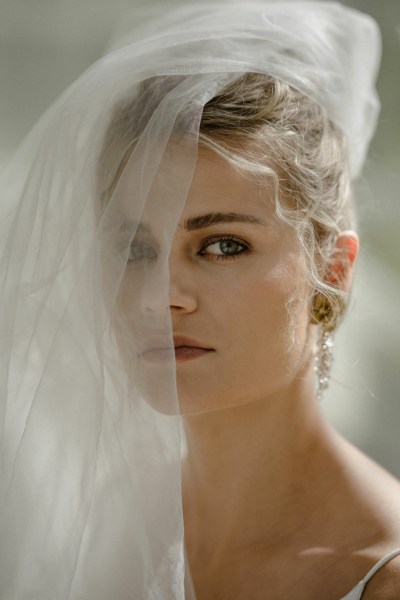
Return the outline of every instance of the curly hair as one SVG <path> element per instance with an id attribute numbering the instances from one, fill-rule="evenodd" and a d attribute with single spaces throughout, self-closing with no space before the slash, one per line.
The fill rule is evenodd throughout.
<path id="1" fill-rule="evenodd" d="M 310 284 L 310 298 L 316 294 L 323 295 L 330 306 L 330 327 L 335 327 L 346 305 L 345 294 L 326 280 L 336 238 L 340 232 L 355 227 L 346 139 L 343 133 L 329 118 L 325 109 L 287 83 L 265 74 L 249 72 L 235 77 L 204 105 L 199 130 L 199 144 L 222 156 L 245 174 L 265 185 L 266 180 L 273 183 L 276 211 L 281 218 L 295 227 L 302 252 L 306 258 Z M 107 201 L 111 194 L 133 148 L 150 116 L 167 92 L 182 81 L 185 76 L 157 76 L 144 81 L 135 95 L 117 105 L 107 131 L 98 166 L 101 173 L 101 165 L 107 164 L 107 171 L 114 174 L 110 182 L 102 182 L 101 196 Z"/>
<path id="2" fill-rule="evenodd" d="M 325 297 L 331 308 L 329 326 L 335 327 L 346 303 L 343 292 L 326 280 L 333 254 L 335 239 L 340 232 L 354 227 L 354 216 L 346 140 L 342 132 L 329 118 L 324 108 L 286 83 L 264 74 L 246 73 L 227 85 L 204 106 L 200 127 L 199 142 L 232 162 L 245 173 L 261 178 L 261 183 L 267 176 L 274 184 L 276 209 L 279 216 L 294 226 L 307 262 L 312 292 L 311 297 L 319 293 Z"/>

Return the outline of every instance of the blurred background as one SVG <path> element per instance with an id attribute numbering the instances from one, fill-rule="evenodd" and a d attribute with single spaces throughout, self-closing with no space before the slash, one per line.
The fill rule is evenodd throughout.
<path id="1" fill-rule="evenodd" d="M 348 0 L 343 3 L 370 14 L 380 23 L 383 39 L 383 55 L 378 87 L 382 103 L 382 111 L 363 176 L 356 188 L 357 208 L 361 238 L 361 252 L 350 311 L 336 337 L 335 362 L 332 384 L 321 404 L 322 410 L 342 433 L 398 477 L 400 477 L 400 173 L 400 0 Z M 117 30 L 126 13 L 140 5 L 134 0 L 0 0 L 0 167 L 6 163 L 40 115 L 64 89 L 100 56 Z"/>

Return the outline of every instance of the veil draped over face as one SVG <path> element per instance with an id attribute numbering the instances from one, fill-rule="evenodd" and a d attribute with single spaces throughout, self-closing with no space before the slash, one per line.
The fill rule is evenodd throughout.
<path id="1" fill-rule="evenodd" d="M 373 19 L 333 2 L 274 2 L 206 4 L 183 4 L 139 25 L 65 92 L 40 120 L 1 176 L 0 231 L 1 345 L 0 464 L 0 596 L 2 600 L 148 600 L 183 599 L 185 565 L 180 467 L 181 436 L 168 291 L 168 253 L 196 166 L 199 127 L 204 104 L 229 83 L 246 72 L 265 73 L 283 79 L 324 106 L 330 116 L 347 134 L 353 176 L 359 174 L 376 121 L 379 104 L 374 89 L 380 51 L 379 35 Z"/>

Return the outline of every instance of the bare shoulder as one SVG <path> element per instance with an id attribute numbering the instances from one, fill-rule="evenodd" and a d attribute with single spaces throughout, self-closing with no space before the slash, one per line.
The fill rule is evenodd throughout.
<path id="1" fill-rule="evenodd" d="M 350 444 L 347 444 L 346 452 L 347 482 L 351 482 L 351 488 L 353 496 L 360 508 L 366 508 L 373 521 L 375 520 L 382 525 L 386 525 L 390 537 L 399 542 L 394 547 L 400 547 L 400 481 L 369 457 Z"/>
<path id="2" fill-rule="evenodd" d="M 349 508 L 344 519 L 349 529 L 349 540 L 353 537 L 358 547 L 352 555 L 367 558 L 367 562 L 364 566 L 355 560 L 349 561 L 349 568 L 354 563 L 353 582 L 364 571 L 363 576 L 384 557 L 400 547 L 400 482 L 391 474 L 373 460 L 357 449 L 348 445 L 346 449 L 345 474 L 346 480 L 350 494 L 343 493 Z M 372 576 L 365 589 L 362 600 L 400 600 L 400 556 L 396 555 L 386 563 Z"/>
<path id="3" fill-rule="evenodd" d="M 363 600 L 399 600 L 400 596 L 400 555 L 391 560 L 385 565 L 375 574 L 367 585 L 363 596 Z"/>
<path id="4" fill-rule="evenodd" d="M 368 529 L 372 535 L 370 539 L 372 554 L 377 562 L 386 555 L 400 547 L 400 482 L 391 474 L 368 457 L 361 454 L 356 462 L 358 463 L 360 476 L 359 483 L 363 493 L 359 498 L 359 505 L 369 510 Z M 384 564 L 372 577 L 366 586 L 362 600 L 400 600 L 400 556 L 396 555 Z"/>

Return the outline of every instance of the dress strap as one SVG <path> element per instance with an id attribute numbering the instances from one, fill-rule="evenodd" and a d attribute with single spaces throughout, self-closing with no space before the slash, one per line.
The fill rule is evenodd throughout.
<path id="1" fill-rule="evenodd" d="M 371 578 L 375 575 L 377 571 L 383 567 L 384 565 L 395 557 L 399 555 L 400 555 L 400 548 L 396 548 L 398 549 L 392 551 L 379 560 L 371 569 L 363 579 L 362 581 L 364 584 L 368 583 Z"/>
<path id="2" fill-rule="evenodd" d="M 351 592 L 340 600 L 361 600 L 367 584 L 376 573 L 380 569 L 387 563 L 394 558 L 400 554 L 400 548 L 397 548 L 386 555 L 382 558 L 375 564 L 361 581 L 353 588 Z"/>

